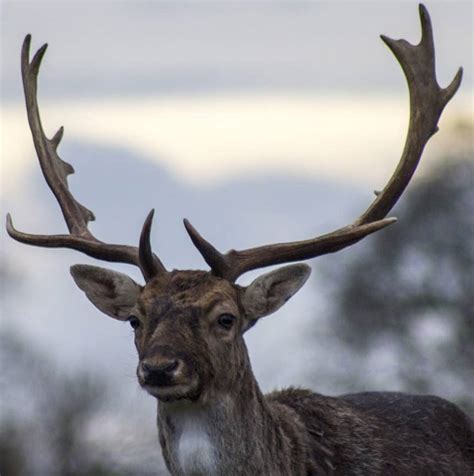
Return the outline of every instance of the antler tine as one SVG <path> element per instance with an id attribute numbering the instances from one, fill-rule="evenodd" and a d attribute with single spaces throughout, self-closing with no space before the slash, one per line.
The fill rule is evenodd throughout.
<path id="1" fill-rule="evenodd" d="M 62 138 L 64 129 L 61 127 L 51 140 L 47 139 L 41 123 L 37 99 L 37 80 L 41 63 L 47 48 L 47 44 L 43 45 L 36 53 L 31 62 L 29 62 L 31 35 L 27 35 L 22 46 L 21 65 L 22 76 L 26 105 L 28 120 L 40 165 L 47 183 L 57 200 L 60 206 L 70 233 L 79 234 L 85 237 L 92 237 L 87 227 L 88 222 L 95 220 L 94 214 L 74 199 L 68 188 L 67 176 L 75 172 L 73 167 L 58 156 L 57 149 Z"/>
<path id="2" fill-rule="evenodd" d="M 408 184 L 421 158 L 424 148 L 428 141 L 438 130 L 437 124 L 444 108 L 459 88 L 462 78 L 462 67 L 458 70 L 450 85 L 443 89 L 439 87 L 436 79 L 434 46 L 432 24 L 426 7 L 420 3 L 419 10 L 422 33 L 422 37 L 419 45 L 412 45 L 405 40 L 393 40 L 381 34 L 382 39 L 391 50 L 399 62 L 407 79 L 410 99 L 410 116 L 408 132 L 402 156 L 396 169 L 385 187 L 366 211 L 354 224 L 361 224 L 385 217 L 401 196 Z"/>
<path id="3" fill-rule="evenodd" d="M 20 242 L 32 245 L 46 247 L 61 247 L 73 249 L 98 259 L 113 262 L 122 262 L 138 266 L 142 269 L 145 279 L 150 279 L 153 272 L 161 272 L 166 270 L 158 258 L 150 251 L 152 247 L 148 246 L 146 264 L 142 266 L 139 256 L 139 251 L 137 247 L 105 243 L 94 237 L 88 228 L 89 221 L 95 220 L 94 214 L 75 199 L 68 188 L 67 176 L 75 172 L 73 168 L 69 163 L 62 160 L 57 153 L 57 149 L 63 136 L 64 130 L 62 126 L 51 139 L 47 139 L 42 126 L 37 99 L 37 83 L 40 65 L 48 45 L 43 45 L 29 62 L 31 35 L 27 35 L 23 43 L 21 57 L 21 67 L 27 114 L 35 148 L 43 174 L 47 183 L 57 200 L 68 228 L 70 234 L 44 235 L 38 235 L 21 232 L 14 228 L 11 217 L 7 215 L 7 231 L 11 237 Z M 148 225 L 146 220 L 144 228 Z"/>
<path id="4" fill-rule="evenodd" d="M 150 236 L 151 232 L 152 222 L 154 214 L 154 208 L 149 213 L 144 223 L 141 234 L 139 244 L 139 264 L 142 274 L 147 282 L 160 273 L 167 272 L 160 260 L 152 252 Z"/>
<path id="5" fill-rule="evenodd" d="M 209 242 L 203 238 L 187 219 L 183 220 L 185 228 L 193 243 L 199 251 L 208 265 L 209 265 L 215 274 L 222 277 L 229 276 L 232 272 L 231 264 L 224 254 L 221 253 Z"/>
<path id="6" fill-rule="evenodd" d="M 225 254 L 221 254 L 188 223 L 186 227 L 194 243 L 215 274 L 233 282 L 247 271 L 275 264 L 303 260 L 338 251 L 359 241 L 363 238 L 395 222 L 396 218 L 385 218 L 396 203 L 407 186 L 418 164 L 425 146 L 432 135 L 438 130 L 437 123 L 445 106 L 454 95 L 459 87 L 462 77 L 462 68 L 460 68 L 449 86 L 443 89 L 439 87 L 436 79 L 434 46 L 431 20 L 425 7 L 420 4 L 419 9 L 422 33 L 422 37 L 419 45 L 412 45 L 405 40 L 393 40 L 382 35 L 382 39 L 390 48 L 403 69 L 408 84 L 410 99 L 410 115 L 408 131 L 403 153 L 395 171 L 381 192 L 377 191 L 375 199 L 367 209 L 354 223 L 327 234 L 304 241 L 267 245 L 240 251 L 232 250 Z"/>

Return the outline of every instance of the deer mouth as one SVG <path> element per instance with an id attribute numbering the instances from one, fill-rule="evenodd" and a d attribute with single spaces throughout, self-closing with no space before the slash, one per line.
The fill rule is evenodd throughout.
<path id="1" fill-rule="evenodd" d="M 142 386 L 148 393 L 163 402 L 171 402 L 184 399 L 194 401 L 198 400 L 201 393 L 197 381 L 192 381 L 188 383 L 170 383 L 166 385 L 152 385 L 146 384 Z"/>

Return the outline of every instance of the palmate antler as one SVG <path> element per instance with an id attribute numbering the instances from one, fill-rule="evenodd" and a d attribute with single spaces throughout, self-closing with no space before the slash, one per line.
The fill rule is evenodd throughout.
<path id="1" fill-rule="evenodd" d="M 417 166 L 426 143 L 437 130 L 437 124 L 443 110 L 460 85 L 462 76 L 461 67 L 448 88 L 440 88 L 436 81 L 433 36 L 431 23 L 426 7 L 419 5 L 422 35 L 419 45 L 412 45 L 404 40 L 392 40 L 382 35 L 383 41 L 388 45 L 401 65 L 408 83 L 410 98 L 410 114 L 409 127 L 403 152 L 398 166 L 386 185 L 366 211 L 351 224 L 327 234 L 303 241 L 274 244 L 239 251 L 231 250 L 224 255 L 201 236 L 188 220 L 184 221 L 187 232 L 214 274 L 232 282 L 247 271 L 276 264 L 304 260 L 340 250 L 395 222 L 396 218 L 385 218 L 405 190 Z M 10 236 L 23 243 L 47 247 L 62 247 L 75 249 L 95 258 L 108 261 L 129 263 L 139 266 L 146 281 L 166 271 L 158 257 L 151 251 L 150 234 L 153 211 L 148 215 L 141 233 L 139 248 L 105 243 L 95 238 L 88 229 L 88 222 L 94 219 L 92 212 L 76 201 L 68 189 L 67 176 L 73 172 L 73 168 L 58 157 L 57 151 L 63 132 L 62 127 L 51 140 L 46 138 L 40 120 L 37 102 L 37 80 L 39 67 L 47 45 L 39 49 L 30 64 L 29 51 L 31 39 L 29 35 L 25 39 L 22 51 L 22 71 L 28 118 L 36 150 L 45 179 L 58 201 L 69 229 L 70 235 L 34 235 L 20 232 L 14 228 L 10 216 L 7 216 L 7 229 Z"/>
<path id="2" fill-rule="evenodd" d="M 27 244 L 45 247 L 58 247 L 74 249 L 97 259 L 113 262 L 121 262 L 139 266 L 146 281 L 158 273 L 166 271 L 163 265 L 147 244 L 149 240 L 150 228 L 153 210 L 148 216 L 143 227 L 139 248 L 130 246 L 104 243 L 93 236 L 88 227 L 89 222 L 95 220 L 94 214 L 75 199 L 68 188 L 67 176 L 75 172 L 73 167 L 58 156 L 57 149 L 63 136 L 64 130 L 62 126 L 52 139 L 48 139 L 45 134 L 41 123 L 37 99 L 37 82 L 40 65 L 48 44 L 43 45 L 36 53 L 30 63 L 29 56 L 31 40 L 31 35 L 27 35 L 22 46 L 21 61 L 22 76 L 28 119 L 36 151 L 43 174 L 48 185 L 58 201 L 70 234 L 50 235 L 40 235 L 24 233 L 15 229 L 10 214 L 7 215 L 7 230 L 10 236 L 16 240 Z"/>
<path id="3" fill-rule="evenodd" d="M 338 251 L 359 241 L 366 236 L 379 230 L 395 222 L 396 218 L 385 218 L 405 190 L 418 164 L 425 146 L 432 135 L 438 131 L 437 123 L 445 106 L 457 91 L 462 79 L 462 68 L 459 69 L 450 85 L 446 88 L 439 88 L 435 71 L 435 58 L 432 27 L 429 15 L 425 7 L 420 4 L 419 9 L 422 33 L 422 37 L 419 45 L 412 45 L 404 40 L 394 40 L 382 35 L 382 39 L 392 51 L 402 67 L 407 80 L 410 97 L 410 114 L 409 127 L 403 152 L 397 168 L 381 192 L 376 192 L 377 197 L 364 213 L 351 224 L 327 234 L 303 241 L 274 244 L 238 251 L 232 249 L 224 255 L 201 236 L 193 226 L 185 219 L 184 224 L 193 242 L 215 274 L 232 281 L 248 271 L 276 264 L 304 260 Z"/>

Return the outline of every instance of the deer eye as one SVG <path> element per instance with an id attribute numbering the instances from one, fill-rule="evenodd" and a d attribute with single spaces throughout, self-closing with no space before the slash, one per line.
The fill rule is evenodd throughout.
<path id="1" fill-rule="evenodd" d="M 232 326 L 236 318 L 231 314 L 226 313 L 220 315 L 217 322 L 222 327 L 226 329 L 230 329 Z"/>
<path id="2" fill-rule="evenodd" d="M 130 316 L 128 320 L 132 328 L 135 330 L 140 326 L 140 322 L 138 318 L 137 317 L 132 315 L 133 316 Z"/>

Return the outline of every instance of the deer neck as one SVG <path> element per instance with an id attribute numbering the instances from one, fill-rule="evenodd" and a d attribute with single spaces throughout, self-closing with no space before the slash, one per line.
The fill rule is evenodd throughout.
<path id="1" fill-rule="evenodd" d="M 173 403 L 158 402 L 158 424 L 162 449 L 169 468 L 173 475 L 221 475 L 228 474 L 228 469 L 233 468 L 243 475 L 252 475 L 257 474 L 266 467 L 264 462 L 268 460 L 268 441 L 274 441 L 279 432 L 264 396 L 261 392 L 249 366 L 240 375 L 234 389 L 216 392 L 205 402 L 180 401 Z"/>

